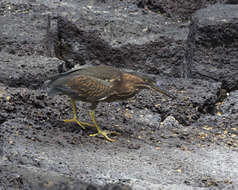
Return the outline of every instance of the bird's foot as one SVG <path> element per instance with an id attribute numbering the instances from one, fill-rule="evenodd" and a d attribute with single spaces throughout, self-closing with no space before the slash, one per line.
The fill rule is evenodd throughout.
<path id="1" fill-rule="evenodd" d="M 113 131 L 104 130 L 100 130 L 101 131 L 97 131 L 99 132 L 94 134 L 89 135 L 92 136 L 103 135 L 108 141 L 112 142 L 116 141 L 115 140 L 107 136 L 110 134 L 120 135 L 120 133 Z"/>
<path id="2" fill-rule="evenodd" d="M 83 129 L 85 129 L 85 125 L 86 126 L 94 127 L 94 125 L 89 123 L 80 121 L 76 118 L 74 118 L 72 119 L 64 120 L 64 122 L 75 122 Z"/>

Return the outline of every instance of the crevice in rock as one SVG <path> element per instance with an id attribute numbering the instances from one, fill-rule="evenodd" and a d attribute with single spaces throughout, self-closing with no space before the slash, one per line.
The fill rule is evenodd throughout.
<path id="1" fill-rule="evenodd" d="M 5 118 L 0 118 L 0 125 L 7 121 L 7 119 Z"/>

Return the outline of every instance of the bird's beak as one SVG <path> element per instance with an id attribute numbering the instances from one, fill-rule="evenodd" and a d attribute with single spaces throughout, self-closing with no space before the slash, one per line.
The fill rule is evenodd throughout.
<path id="1" fill-rule="evenodd" d="M 176 97 L 167 91 L 157 86 L 157 84 L 153 85 L 151 85 L 150 88 L 151 89 L 161 93 L 173 99 L 177 98 Z"/>

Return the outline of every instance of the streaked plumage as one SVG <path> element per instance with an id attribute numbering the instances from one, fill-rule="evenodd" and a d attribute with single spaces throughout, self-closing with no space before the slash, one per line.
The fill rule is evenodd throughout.
<path id="1" fill-rule="evenodd" d="M 94 111 L 96 107 L 99 102 L 109 102 L 127 99 L 134 96 L 136 94 L 142 89 L 152 89 L 160 92 L 172 98 L 174 98 L 173 96 L 158 87 L 155 82 L 143 74 L 132 71 L 122 71 L 116 68 L 109 66 L 101 65 L 99 66 L 93 66 L 85 67 L 74 70 L 60 74 L 51 78 L 51 80 L 48 84 L 48 91 L 49 95 L 68 95 L 72 100 L 74 114 L 74 118 L 70 120 L 65 120 L 65 122 L 77 122 L 82 128 L 86 128 L 84 125 L 90 126 L 94 126 L 98 129 L 98 134 L 102 134 L 108 141 L 113 141 L 113 139 L 109 138 L 108 134 L 112 132 L 102 131 L 98 126 L 95 120 Z M 77 114 L 76 108 L 75 101 L 82 101 L 91 103 L 90 111 L 90 115 L 93 122 L 93 125 L 79 121 L 76 114 Z"/>

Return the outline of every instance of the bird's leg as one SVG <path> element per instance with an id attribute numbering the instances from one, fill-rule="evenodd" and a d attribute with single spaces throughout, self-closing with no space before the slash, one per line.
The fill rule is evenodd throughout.
<path id="1" fill-rule="evenodd" d="M 108 138 L 108 134 L 113 134 L 113 133 L 118 135 L 119 133 L 111 131 L 106 130 L 102 130 L 98 125 L 95 119 L 95 113 L 93 109 L 92 111 L 90 111 L 91 120 L 92 120 L 97 130 L 97 133 L 95 134 L 91 134 L 90 136 L 102 135 L 109 141 L 114 142 L 115 140 L 110 138 L 109 136 Z"/>
<path id="2" fill-rule="evenodd" d="M 76 104 L 74 99 L 71 99 L 72 103 L 73 115 L 73 119 L 64 120 L 64 122 L 76 122 L 78 125 L 84 129 L 85 129 L 85 126 L 93 126 L 95 125 L 84 122 L 78 120 L 77 113 L 77 109 Z"/>

